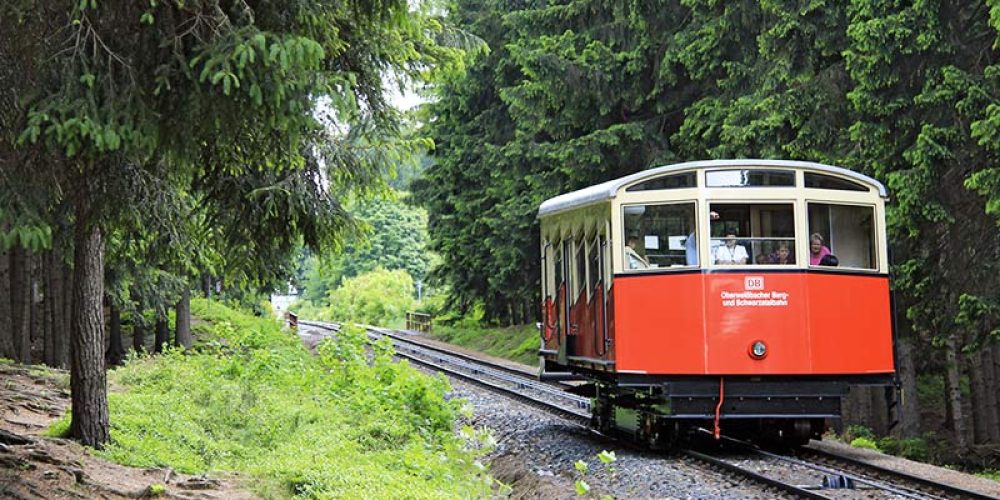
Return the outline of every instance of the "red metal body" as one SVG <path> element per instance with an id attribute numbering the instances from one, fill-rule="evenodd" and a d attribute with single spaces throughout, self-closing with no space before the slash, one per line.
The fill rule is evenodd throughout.
<path id="1" fill-rule="evenodd" d="M 569 308 L 569 329 L 560 321 L 571 357 L 614 362 L 613 372 L 658 375 L 854 375 L 891 374 L 894 370 L 889 284 L 885 275 L 795 271 L 791 272 L 701 272 L 619 275 L 615 277 L 606 315 L 601 310 L 604 302 L 599 292 L 589 299 L 584 294 Z M 757 340 L 767 344 L 767 355 L 759 360 L 750 355 L 749 348 Z M 546 349 L 559 349 L 559 335 L 553 335 L 546 343 Z M 554 310 L 561 316 L 564 302 L 559 300 Z M 613 339 L 608 350 L 605 337 Z M 608 322 L 606 330 L 602 322 L 605 315 Z"/>

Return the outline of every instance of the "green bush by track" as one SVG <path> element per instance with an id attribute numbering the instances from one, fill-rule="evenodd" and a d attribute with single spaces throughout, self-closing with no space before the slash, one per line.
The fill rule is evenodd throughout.
<path id="1" fill-rule="evenodd" d="M 161 356 L 136 358 L 111 374 L 111 407 L 112 443 L 99 454 L 120 463 L 145 467 L 169 467 L 188 473 L 223 470 L 248 472 L 254 479 L 254 488 L 267 497 L 296 496 L 323 498 L 468 498 L 490 496 L 490 479 L 478 464 L 475 441 L 458 436 L 452 428 L 461 403 L 444 399 L 450 385 L 443 377 L 429 377 L 391 359 L 391 346 L 383 344 L 370 345 L 362 330 L 343 330 L 335 341 L 323 342 L 315 355 L 305 350 L 295 335 L 282 331 L 277 321 L 243 314 L 216 303 L 194 300 L 191 310 L 204 321 L 198 327 L 201 343 L 193 352 L 170 351 Z"/>
<path id="2" fill-rule="evenodd" d="M 507 327 L 483 327 L 477 319 L 473 318 L 459 321 L 452 325 L 435 324 L 432 337 L 439 340 L 472 349 L 492 355 L 530 365 L 538 365 L 538 352 L 540 345 L 539 333 L 536 325 L 522 325 Z"/>

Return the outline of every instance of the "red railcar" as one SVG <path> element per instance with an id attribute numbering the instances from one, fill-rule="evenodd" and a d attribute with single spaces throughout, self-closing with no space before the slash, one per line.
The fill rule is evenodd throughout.
<path id="1" fill-rule="evenodd" d="M 805 162 L 762 160 L 726 160 L 683 163 L 656 168 L 550 199 L 540 206 L 543 315 L 542 373 L 573 372 L 589 379 L 594 398 L 594 424 L 602 429 L 630 432 L 656 445 L 669 441 L 682 427 L 701 426 L 797 442 L 821 435 L 826 419 L 841 417 L 841 400 L 852 384 L 892 386 L 894 378 L 893 333 L 885 229 L 885 187 L 875 180 L 844 168 Z"/>

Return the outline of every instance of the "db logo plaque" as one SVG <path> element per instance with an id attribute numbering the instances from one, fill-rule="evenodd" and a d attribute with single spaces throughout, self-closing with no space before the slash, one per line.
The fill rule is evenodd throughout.
<path id="1" fill-rule="evenodd" d="M 744 283 L 745 287 L 745 290 L 764 290 L 764 276 L 747 276 Z"/>

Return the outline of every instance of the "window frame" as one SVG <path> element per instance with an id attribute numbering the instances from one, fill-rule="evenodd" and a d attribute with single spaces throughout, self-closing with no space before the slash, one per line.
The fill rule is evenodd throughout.
<path id="1" fill-rule="evenodd" d="M 620 242 L 617 246 L 616 251 L 620 250 L 622 257 L 621 267 L 622 273 L 631 274 L 674 272 L 680 272 L 703 268 L 699 253 L 699 265 L 689 265 L 685 262 L 684 266 L 650 267 L 646 269 L 628 269 L 627 260 L 624 250 L 627 243 L 626 207 L 641 206 L 645 207 L 656 206 L 691 205 L 693 209 L 693 231 L 696 241 L 700 241 L 700 224 L 698 214 L 699 199 L 685 199 L 683 200 L 667 200 L 652 203 L 637 201 L 622 202 L 619 206 L 620 236 Z"/>
<path id="2" fill-rule="evenodd" d="M 805 245 L 805 249 L 807 260 L 809 255 L 809 239 L 814 232 L 810 226 L 810 205 L 815 204 L 866 208 L 870 210 L 872 223 L 870 241 L 872 256 L 872 267 L 852 267 L 841 264 L 830 266 L 812 265 L 808 260 L 804 263 L 810 271 L 818 271 L 852 273 L 864 273 L 879 274 L 882 265 L 880 251 L 883 243 L 880 239 L 879 212 L 876 204 L 838 200 L 818 199 L 804 199 L 804 221 L 807 231 Z M 831 247 L 831 254 L 836 254 Z M 828 249 L 831 242 L 827 241 Z"/>
<path id="3" fill-rule="evenodd" d="M 800 205 L 797 199 L 790 198 L 786 199 L 711 199 L 705 200 L 706 209 L 704 216 L 708 224 L 708 247 L 705 255 L 708 259 L 703 267 L 704 269 L 721 270 L 745 269 L 764 270 L 794 269 L 801 267 L 799 256 L 800 239 L 797 233 L 799 232 Z M 755 206 L 771 206 L 784 205 L 790 207 L 792 216 L 792 237 L 737 236 L 737 240 L 758 241 L 790 241 L 792 245 L 791 254 L 795 257 L 795 262 L 791 264 L 759 264 L 755 262 L 752 247 L 747 250 L 747 264 L 716 264 L 714 257 L 714 249 L 719 246 L 712 246 L 713 239 L 725 240 L 725 235 L 716 238 L 711 235 L 711 212 L 716 208 L 712 206 L 725 205 L 750 207 Z M 750 232 L 753 232 L 752 216 L 750 216 Z M 753 213 L 751 208 L 749 214 Z"/>

